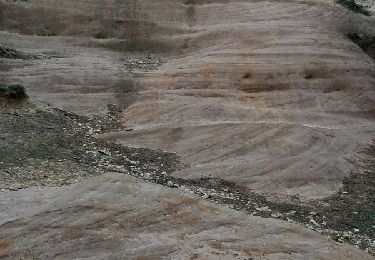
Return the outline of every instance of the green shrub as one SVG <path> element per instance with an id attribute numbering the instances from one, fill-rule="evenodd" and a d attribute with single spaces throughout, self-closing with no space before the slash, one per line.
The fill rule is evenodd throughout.
<path id="1" fill-rule="evenodd" d="M 355 0 L 336 0 L 337 3 L 352 11 L 352 12 L 359 13 L 364 14 L 362 15 L 370 16 L 371 14 L 369 10 L 365 7 L 361 5 L 356 3 Z"/>

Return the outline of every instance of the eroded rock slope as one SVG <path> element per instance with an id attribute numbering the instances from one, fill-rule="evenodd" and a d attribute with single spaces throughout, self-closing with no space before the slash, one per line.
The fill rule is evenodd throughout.
<path id="1" fill-rule="evenodd" d="M 18 61 L 6 62 L 5 81 L 19 81 L 29 86 L 32 96 L 81 114 L 104 112 L 106 103 L 116 103 L 126 107 L 123 113 L 123 122 L 135 131 L 110 134 L 103 137 L 128 145 L 163 149 L 179 153 L 190 167 L 174 174 L 179 177 L 192 178 L 210 175 L 244 184 L 255 191 L 273 196 L 299 194 L 308 198 L 324 197 L 338 190 L 350 167 L 345 158 L 367 145 L 374 131 L 374 61 L 345 36 L 350 33 L 375 34 L 374 19 L 350 12 L 342 7 L 327 1 L 90 1 L 81 2 L 70 1 L 34 1 L 3 3 L 0 26 L 8 31 L 1 34 L 4 43 L 27 51 L 49 54 L 53 59 L 26 63 Z M 154 55 L 168 61 L 157 70 L 147 72 L 143 70 L 126 73 L 126 59 Z"/>
<path id="2" fill-rule="evenodd" d="M 38 100 L 80 115 L 106 114 L 108 104 L 117 104 L 121 109 L 118 117 L 126 130 L 107 132 L 96 137 L 128 146 L 160 149 L 179 154 L 186 167 L 171 174 L 176 178 L 191 179 L 205 177 L 225 180 L 277 201 L 298 197 L 302 201 L 326 197 L 339 191 L 346 176 L 351 172 L 353 155 L 369 146 L 375 131 L 375 67 L 373 59 L 351 40 L 348 34 L 375 37 L 375 21 L 373 17 L 353 13 L 330 1 L 287 0 L 283 1 L 197 0 L 107 0 L 65 1 L 52 0 L 0 1 L 0 44 L 41 59 L 16 59 L 0 58 L 0 83 L 20 83 L 26 86 L 31 101 Z M 31 238 L 38 233 L 30 233 L 27 242 L 15 233 L 25 234 L 34 227 L 48 237 L 37 240 L 42 244 L 48 240 L 58 245 L 51 255 L 62 258 L 94 256 L 95 249 L 118 259 L 124 254 L 142 256 L 151 249 L 136 251 L 144 245 L 155 245 L 161 257 L 212 257 L 214 246 L 206 242 L 186 242 L 186 230 L 195 230 L 192 223 L 175 225 L 181 237 L 164 232 L 165 243 L 156 244 L 154 234 L 143 234 L 145 226 L 152 226 L 150 214 L 135 217 L 146 221 L 121 228 L 135 234 L 135 241 L 111 229 L 117 222 L 116 214 L 127 205 L 122 199 L 109 203 L 111 197 L 116 200 L 117 188 L 136 182 L 141 192 L 137 194 L 146 200 L 144 207 L 134 199 L 138 212 L 148 207 L 157 209 L 160 205 L 143 192 L 156 189 L 164 199 L 170 196 L 169 191 L 125 177 L 105 176 L 85 184 L 53 190 L 21 191 L 7 194 L 2 201 L 13 200 L 15 206 L 1 211 L 6 220 L 10 215 L 15 220 L 1 226 L 5 241 L 0 248 L 5 256 L 48 258 L 45 247 L 35 248 Z M 291 252 L 295 258 L 358 259 L 369 257 L 350 247 L 337 245 L 303 229 L 293 226 L 291 236 L 307 245 L 306 249 L 291 242 L 289 251 L 269 249 L 260 242 L 250 254 L 243 246 L 247 233 L 236 228 L 237 218 L 249 220 L 249 230 L 264 230 L 249 236 L 265 242 L 281 227 L 290 224 L 259 219 L 261 227 L 251 224 L 256 220 L 212 205 L 219 213 L 212 214 L 189 208 L 198 214 L 196 228 L 207 225 L 222 226 L 213 215 L 234 214 L 236 220 L 227 224 L 236 235 L 234 242 L 231 235 L 223 239 L 225 256 L 234 258 L 238 256 L 280 258 Z M 98 203 L 113 205 L 115 213 L 102 222 L 101 232 L 90 231 L 91 224 L 84 225 L 83 249 L 74 249 L 79 245 L 72 242 L 80 236 L 70 227 L 71 215 L 87 211 L 88 219 L 96 218 L 108 209 L 81 206 L 95 197 Z M 52 222 L 42 228 L 39 221 L 49 215 Z M 64 233 L 60 241 L 53 231 L 56 225 Z M 112 236 L 117 237 L 117 243 L 103 243 Z M 117 253 L 110 253 L 111 245 L 114 249 L 129 248 Z M 172 213 L 165 225 L 177 221 Z M 133 218 L 121 215 L 119 219 L 126 222 Z M 28 212 L 21 207 L 29 203 L 32 209 Z M 34 205 L 52 201 L 41 209 Z M 74 208 L 65 208 L 64 197 Z M 291 240 L 285 236 L 275 244 Z M 175 241 L 184 241 L 189 244 L 183 246 Z M 174 191 L 173 196 L 186 196 Z"/>
<path id="3" fill-rule="evenodd" d="M 4 194 L 0 199 L 0 207 L 4 210 L 0 211 L 0 222 L 2 235 L 0 257 L 4 259 L 165 259 L 318 259 L 372 259 L 372 257 L 350 246 L 339 245 L 313 232 L 295 225 L 275 220 L 253 217 L 213 205 L 179 191 L 157 185 L 146 183 L 122 174 L 106 174 L 84 183 L 76 184 L 70 187 L 38 190 L 27 190 Z M 11 206 L 16 200 L 17 206 Z"/>

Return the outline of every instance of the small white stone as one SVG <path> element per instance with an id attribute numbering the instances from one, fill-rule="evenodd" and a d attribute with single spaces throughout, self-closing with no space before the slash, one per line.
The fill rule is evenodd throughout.
<path id="1" fill-rule="evenodd" d="M 263 212 L 267 211 L 271 211 L 268 206 L 266 206 L 264 207 L 256 208 L 256 210 Z"/>
<path id="2" fill-rule="evenodd" d="M 310 222 L 314 224 L 316 226 L 320 226 L 314 219 L 310 219 Z"/>

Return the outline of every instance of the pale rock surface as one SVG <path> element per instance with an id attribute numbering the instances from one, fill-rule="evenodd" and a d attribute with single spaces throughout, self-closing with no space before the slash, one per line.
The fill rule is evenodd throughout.
<path id="1" fill-rule="evenodd" d="M 104 134 L 100 137 L 127 145 L 161 149 L 179 153 L 189 166 L 173 175 L 185 178 L 213 176 L 229 180 L 270 197 L 299 194 L 309 198 L 325 197 L 339 190 L 351 166 L 345 158 L 367 146 L 375 132 L 375 62 L 344 35 L 357 32 L 375 35 L 375 18 L 354 14 L 330 1 L 285 0 L 253 1 L 225 0 L 84 0 L 44 0 L 10 1 L 0 0 L 0 44 L 25 52 L 48 55 L 51 59 L 25 61 L 0 59 L 0 80 L 6 83 L 20 82 L 27 87 L 31 100 L 40 100 L 76 113 L 86 115 L 106 112 L 106 105 L 112 103 L 126 106 L 122 114 L 122 122 L 134 131 Z M 0 258 L 72 259 L 76 258 L 99 259 L 187 259 L 196 257 L 203 259 L 374 259 L 353 247 L 336 243 L 302 227 L 275 220 L 252 217 L 208 203 L 186 194 L 121 175 L 108 174 L 80 184 L 56 189 L 26 190 L 3 194 L 0 198 Z M 161 57 L 165 62 L 158 70 L 129 72 L 124 66 L 123 59 L 149 56 Z"/>
<path id="2" fill-rule="evenodd" d="M 16 61 L 1 61 L 2 74 L 6 81 L 24 83 L 29 89 L 30 96 L 80 114 L 105 113 L 107 103 L 124 104 L 123 123 L 134 131 L 101 136 L 129 146 L 156 148 L 179 153 L 190 166 L 174 175 L 185 178 L 194 178 L 202 176 L 213 176 L 236 182 L 270 197 L 299 194 L 307 198 L 322 198 L 337 191 L 351 167 L 346 158 L 367 146 L 374 134 L 375 88 L 375 62 L 344 35 L 355 32 L 375 34 L 375 18 L 352 13 L 331 1 L 210 1 L 206 0 L 188 1 L 177 0 L 105 1 L 92 0 L 83 1 L 30 0 L 13 3 L 2 1 L 0 28 L 0 36 L 3 44 L 26 51 L 58 57 L 49 60 L 24 62 Z M 161 56 L 166 62 L 157 70 L 128 72 L 121 59 L 148 55 Z"/>
<path id="3" fill-rule="evenodd" d="M 109 173 L 69 187 L 57 188 L 32 189 L 2 194 L 0 198 L 0 259 L 255 259 L 331 259 L 350 260 L 373 259 L 371 256 L 351 246 L 336 243 L 320 236 L 319 234 L 296 225 L 275 220 L 249 216 L 230 209 L 215 205 L 179 191 L 154 184 L 147 183 L 125 175 Z"/>

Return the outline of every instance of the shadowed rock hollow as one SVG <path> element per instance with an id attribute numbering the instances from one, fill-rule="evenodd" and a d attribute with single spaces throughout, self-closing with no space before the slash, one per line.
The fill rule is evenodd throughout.
<path id="1" fill-rule="evenodd" d="M 373 17 L 352 13 L 331 1 L 305 0 L 265 1 L 213 0 L 126 0 L 100 1 L 46 0 L 8 1 L 1 0 L 0 5 L 0 44 L 28 53 L 46 55 L 50 59 L 32 60 L 0 59 L 0 81 L 7 83 L 18 82 L 27 86 L 31 99 L 43 101 L 81 115 L 106 113 L 106 104 L 118 104 L 124 108 L 120 115 L 122 124 L 134 130 L 103 133 L 101 138 L 130 146 L 165 150 L 178 153 L 187 167 L 172 174 L 181 178 L 215 177 L 233 182 L 272 199 L 298 195 L 307 200 L 326 197 L 338 191 L 352 166 L 347 159 L 368 145 L 375 132 L 375 67 L 373 59 L 348 38 L 348 34 L 375 35 L 375 21 Z M 353 259 L 353 257 L 336 255 L 326 259 Z M 147 72 L 147 61 L 155 62 Z M 43 199 L 55 199 L 43 194 Z"/>

